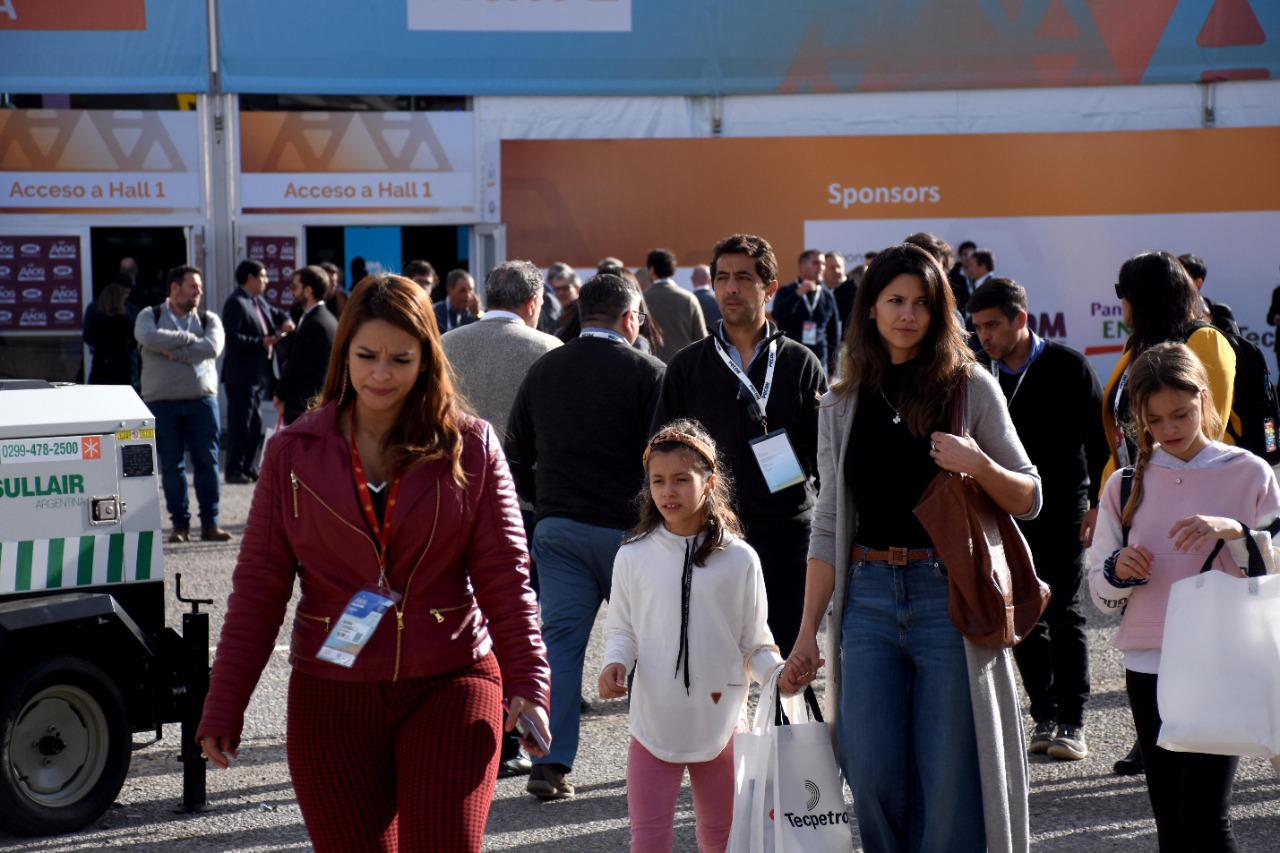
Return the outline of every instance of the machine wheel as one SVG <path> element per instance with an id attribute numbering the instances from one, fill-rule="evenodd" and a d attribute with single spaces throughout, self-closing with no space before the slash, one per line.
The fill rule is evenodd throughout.
<path id="1" fill-rule="evenodd" d="M 101 667 L 75 656 L 59 656 L 37 663 L 0 686 L 0 829 L 23 836 L 58 834 L 77 830 L 97 819 L 111 805 L 122 786 L 129 767 L 131 735 L 121 694 Z"/>

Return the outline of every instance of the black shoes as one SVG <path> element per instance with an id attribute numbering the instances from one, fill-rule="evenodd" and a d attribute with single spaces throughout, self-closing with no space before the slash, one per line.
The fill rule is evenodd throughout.
<path id="1" fill-rule="evenodd" d="M 1144 765 L 1139 745 L 1135 742 L 1128 754 L 1123 758 L 1115 762 L 1113 769 L 1116 774 L 1124 776 L 1142 774 L 1144 771 Z"/>

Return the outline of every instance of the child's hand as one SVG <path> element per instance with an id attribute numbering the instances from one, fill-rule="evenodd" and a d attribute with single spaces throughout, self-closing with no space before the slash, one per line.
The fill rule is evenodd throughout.
<path id="1" fill-rule="evenodd" d="M 1180 519 L 1171 529 L 1168 536 L 1175 539 L 1174 548 L 1183 553 L 1198 551 L 1218 539 L 1240 539 L 1246 534 L 1240 523 L 1229 518 L 1199 515 Z"/>
<path id="2" fill-rule="evenodd" d="M 604 668 L 599 677 L 598 682 L 599 693 L 602 699 L 610 699 L 623 697 L 627 695 L 627 670 L 621 663 L 611 663 Z"/>
<path id="3" fill-rule="evenodd" d="M 1149 579 L 1154 561 L 1154 556 L 1150 550 L 1140 545 L 1131 545 L 1121 549 L 1117 556 L 1115 566 L 1116 576 L 1122 580 L 1130 580 L 1136 578 Z"/>

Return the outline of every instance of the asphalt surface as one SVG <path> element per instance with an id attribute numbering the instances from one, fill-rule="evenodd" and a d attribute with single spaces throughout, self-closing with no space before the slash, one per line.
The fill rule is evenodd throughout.
<path id="1" fill-rule="evenodd" d="M 57 853 L 128 848 L 136 853 L 211 853 L 215 851 L 306 851 L 311 849 L 291 787 L 284 751 L 284 713 L 288 668 L 286 651 L 290 615 L 249 709 L 241 758 L 229 771 L 208 773 L 210 811 L 195 816 L 175 813 L 181 802 L 181 769 L 176 760 L 179 727 L 167 726 L 162 741 L 135 750 L 129 775 L 114 807 L 84 831 L 56 838 L 24 839 L 0 835 L 0 850 Z M 1091 756 L 1080 762 L 1057 762 L 1040 755 L 1031 759 L 1032 848 L 1039 853 L 1075 851 L 1155 851 L 1154 827 L 1142 778 L 1114 776 L 1111 764 L 1126 753 L 1133 739 L 1120 655 L 1108 645 L 1118 622 L 1087 607 L 1093 689 L 1087 733 Z M 627 721 L 625 701 L 601 702 L 595 694 L 594 675 L 600 670 L 602 610 L 586 664 L 586 693 L 595 706 L 583 719 L 581 749 L 571 777 L 578 790 L 575 799 L 543 804 L 524 792 L 524 779 L 499 780 L 483 849 L 567 853 L 628 849 L 625 767 Z M 172 598 L 174 573 L 183 572 L 184 595 L 213 598 L 211 636 L 217 638 L 239 543 L 165 545 L 165 573 L 171 602 L 169 624 L 181 628 L 181 608 Z M 1244 759 L 1236 779 L 1232 816 L 1241 850 L 1256 853 L 1280 852 L 1280 782 L 1268 761 Z M 253 486 L 223 486 L 222 525 L 238 535 L 247 514 Z M 686 782 L 677 813 L 675 851 L 695 851 L 693 812 Z"/>

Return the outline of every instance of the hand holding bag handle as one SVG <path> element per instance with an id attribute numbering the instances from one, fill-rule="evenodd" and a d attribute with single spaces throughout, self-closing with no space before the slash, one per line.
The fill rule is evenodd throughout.
<path id="1" fill-rule="evenodd" d="M 1032 630 L 1049 603 L 1050 589 L 1036 575 L 1029 547 L 1012 516 L 998 506 L 971 476 L 941 470 L 930 483 L 913 511 L 923 526 L 947 569 L 949 594 L 948 611 L 954 626 L 970 641 L 983 646 L 1003 648 L 1015 646 Z M 952 405 L 952 432 L 964 436 L 968 379 L 966 375 Z"/>

